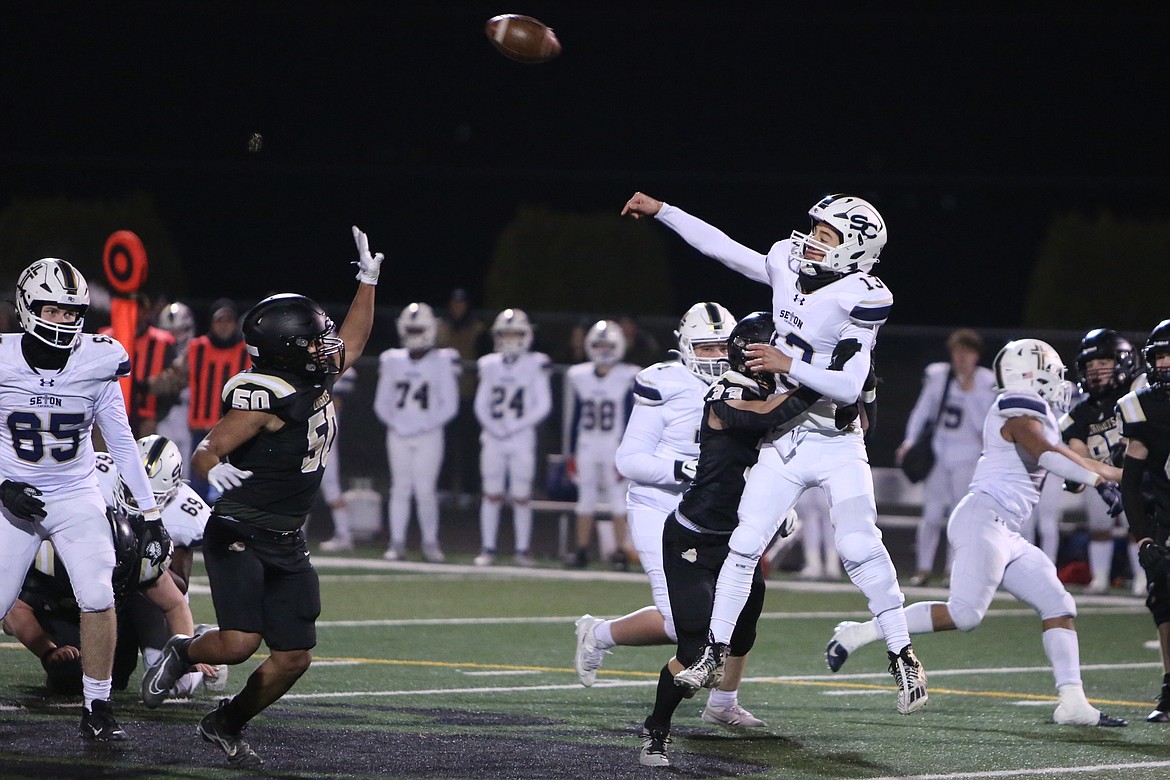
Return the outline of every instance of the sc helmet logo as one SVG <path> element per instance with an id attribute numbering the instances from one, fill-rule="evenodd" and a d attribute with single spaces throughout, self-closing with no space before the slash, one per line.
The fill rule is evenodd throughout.
<path id="1" fill-rule="evenodd" d="M 880 225 L 870 220 L 866 213 L 854 212 L 849 215 L 849 220 L 852 227 L 859 232 L 861 238 L 869 239 L 873 239 L 877 237 L 880 230 Z"/>

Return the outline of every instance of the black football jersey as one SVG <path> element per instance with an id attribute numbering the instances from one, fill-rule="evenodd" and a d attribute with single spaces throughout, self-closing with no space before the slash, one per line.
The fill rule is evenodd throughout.
<path id="1" fill-rule="evenodd" d="M 1121 432 L 1124 437 L 1142 442 L 1148 449 L 1143 484 L 1155 503 L 1154 519 L 1161 525 L 1170 524 L 1170 395 L 1162 388 L 1146 387 L 1121 397 L 1116 408 L 1121 424 Z"/>
<path id="2" fill-rule="evenodd" d="M 1121 468 L 1124 450 L 1119 446 L 1122 438 L 1121 424 L 1116 413 L 1116 403 L 1130 390 L 1126 389 L 1097 399 L 1087 398 L 1074 406 L 1061 418 L 1060 423 L 1062 439 L 1066 444 L 1074 439 L 1084 442 L 1092 459 Z M 1134 380 L 1129 389 L 1136 389 L 1145 383 Z"/>
<path id="3" fill-rule="evenodd" d="M 258 522 L 255 517 L 242 518 L 280 531 L 295 530 L 311 510 L 337 431 L 337 424 L 331 392 L 334 377 L 325 377 L 323 382 L 314 382 L 288 372 L 249 369 L 235 376 L 224 386 L 222 408 L 224 414 L 233 409 L 267 412 L 280 418 L 286 424 L 275 433 L 264 430 L 229 454 L 228 460 L 235 467 L 253 472 L 241 485 L 222 494 L 225 501 L 284 517 Z"/>
<path id="4" fill-rule="evenodd" d="M 682 497 L 679 510 L 687 520 L 708 530 L 729 533 L 738 525 L 738 506 L 745 486 L 748 470 L 757 462 L 760 442 L 768 431 L 806 410 L 821 396 L 810 388 L 799 388 L 771 412 L 763 414 L 733 408 L 726 402 L 734 400 L 764 400 L 765 395 L 754 381 L 734 372 L 727 372 L 711 385 L 705 396 L 704 412 L 699 434 L 700 454 L 695 478 Z M 713 412 L 725 426 L 722 430 L 711 427 L 708 416 Z"/>

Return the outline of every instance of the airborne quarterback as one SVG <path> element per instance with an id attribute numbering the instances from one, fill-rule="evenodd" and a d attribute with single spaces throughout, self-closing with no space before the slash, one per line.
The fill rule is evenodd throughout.
<path id="1" fill-rule="evenodd" d="M 80 728 L 82 738 L 116 742 L 128 738 L 113 716 L 111 693 L 116 631 L 112 580 L 116 554 L 97 478 L 91 434 L 95 423 L 146 518 L 143 534 L 152 554 L 146 566 L 158 572 L 170 558 L 170 540 L 166 535 L 130 429 L 118 379 L 130 375 L 130 360 L 124 348 L 110 337 L 81 333 L 89 301 L 88 283 L 75 267 L 62 259 L 48 258 L 36 261 L 21 273 L 17 286 L 16 310 L 24 333 L 0 336 L 0 486 L 0 611 L 6 614 L 18 597 L 24 578 L 43 540 L 50 539 L 69 572 L 80 614 L 84 706 Z"/>
<path id="2" fill-rule="evenodd" d="M 308 668 L 316 641 L 315 622 L 320 612 L 319 582 L 309 557 L 303 525 L 317 493 L 336 432 L 331 390 L 338 375 L 350 368 L 363 351 L 372 326 L 375 294 L 382 254 L 370 255 L 366 235 L 356 227 L 352 228 L 358 249 L 359 287 L 339 332 L 320 306 L 305 296 L 285 293 L 265 298 L 244 317 L 243 331 L 253 368 L 236 375 L 226 383 L 222 396 L 224 415 L 195 450 L 193 470 L 222 492 L 204 532 L 204 556 L 219 627 L 197 637 L 173 635 L 164 648 L 162 660 L 142 677 L 143 702 L 157 708 L 175 682 L 193 664 L 240 664 L 254 654 L 263 640 L 271 653 L 249 676 L 243 689 L 203 718 L 197 728 L 203 739 L 220 747 L 233 767 L 257 767 L 263 762 L 240 735 L 247 722 L 285 694 Z"/>
<path id="3" fill-rule="evenodd" d="M 882 280 L 869 274 L 887 240 L 885 220 L 868 201 L 849 195 L 827 195 L 808 211 L 813 223 L 808 234 L 794 230 L 790 238 L 775 243 L 766 255 L 736 242 L 720 230 L 677 208 L 637 192 L 625 205 L 622 215 L 652 216 L 675 231 L 695 249 L 753 280 L 772 286 L 775 345 L 754 345 L 748 349 L 749 369 L 779 374 L 779 389 L 786 391 L 807 385 L 823 396 L 812 407 L 770 435 L 748 480 L 739 509 L 739 523 L 730 540 L 730 552 L 721 572 L 711 623 L 714 643 L 727 644 L 747 597 L 756 563 L 788 512 L 807 488 L 820 485 L 829 499 L 836 546 L 849 577 L 867 597 L 870 609 L 884 628 L 890 667 L 898 687 L 897 710 L 906 715 L 927 703 L 925 674 L 911 647 L 894 566 L 878 532 L 873 484 L 862 432 L 856 425 L 840 430 L 835 423 L 836 407 L 857 404 L 868 376 L 878 329 L 886 320 L 894 299 Z M 837 343 L 853 338 L 861 347 L 840 372 L 827 370 Z"/>

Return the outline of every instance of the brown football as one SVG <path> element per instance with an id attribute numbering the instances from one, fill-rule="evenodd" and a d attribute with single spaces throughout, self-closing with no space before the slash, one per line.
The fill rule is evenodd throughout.
<path id="1" fill-rule="evenodd" d="M 485 33 L 494 46 L 506 57 L 524 63 L 531 64 L 542 63 L 559 55 L 562 48 L 552 29 L 535 18 L 517 14 L 505 14 L 493 17 L 485 24 Z"/>

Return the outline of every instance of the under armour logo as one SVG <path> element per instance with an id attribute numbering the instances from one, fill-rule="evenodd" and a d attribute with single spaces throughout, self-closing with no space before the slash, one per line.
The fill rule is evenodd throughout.
<path id="1" fill-rule="evenodd" d="M 39 378 L 40 386 L 43 387 L 50 386 L 54 386 L 55 382 L 55 378 Z"/>
<path id="2" fill-rule="evenodd" d="M 798 294 L 793 296 L 793 301 L 799 305 L 803 305 L 805 301 L 805 297 Z"/>

